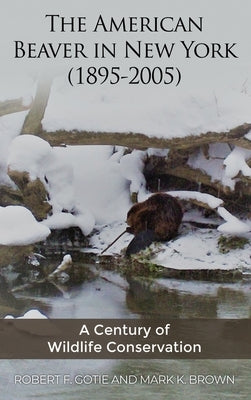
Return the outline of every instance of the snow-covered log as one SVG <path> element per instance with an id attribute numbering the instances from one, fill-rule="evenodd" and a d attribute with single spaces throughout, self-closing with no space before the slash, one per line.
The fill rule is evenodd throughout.
<path id="1" fill-rule="evenodd" d="M 25 103 L 22 98 L 17 98 L 19 99 L 15 99 L 3 101 L 0 102 L 0 117 L 5 115 L 23 111 L 27 110 L 30 108 L 30 104 L 25 104 Z"/>
<path id="2" fill-rule="evenodd" d="M 26 117 L 23 126 L 21 134 L 37 134 L 42 130 L 42 126 L 41 122 L 43 118 L 47 105 L 50 93 L 52 78 L 48 78 L 43 80 L 38 83 L 36 94 L 31 107 L 30 111 Z"/>
<path id="3" fill-rule="evenodd" d="M 173 176 L 179 178 L 185 179 L 186 181 L 204 185 L 214 189 L 216 193 L 221 193 L 230 196 L 234 193 L 251 196 L 251 170 L 250 165 L 251 151 L 237 146 L 231 146 L 228 144 L 218 143 L 214 143 L 207 146 L 196 147 L 189 150 L 170 150 L 167 157 L 152 155 L 146 159 L 145 172 L 148 176 L 158 176 L 160 181 L 162 176 Z"/>
<path id="4" fill-rule="evenodd" d="M 251 149 L 251 141 L 244 137 L 251 131 L 251 124 L 245 123 L 226 132 L 210 132 L 202 133 L 199 135 L 190 135 L 180 138 L 179 137 L 169 138 L 151 137 L 140 133 L 124 132 L 96 132 L 73 130 L 69 131 L 61 130 L 50 132 L 43 130 L 38 134 L 40 137 L 49 142 L 51 146 L 70 145 L 118 145 L 136 149 L 157 148 L 179 149 L 184 150 L 193 148 L 212 143 L 228 143 L 242 147 L 247 149 Z"/>

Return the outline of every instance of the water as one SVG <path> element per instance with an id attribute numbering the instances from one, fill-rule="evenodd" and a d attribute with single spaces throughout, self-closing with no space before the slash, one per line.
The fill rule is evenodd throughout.
<path id="1" fill-rule="evenodd" d="M 140 399 L 155 399 L 231 400 L 251 398 L 251 385 L 250 380 L 251 360 L 93 360 L 2 360 L 0 378 L 1 400 L 52 399 L 58 400 L 101 399 L 107 400 Z M 51 318 L 138 318 L 142 317 L 147 318 L 250 318 L 251 293 L 249 280 L 232 283 L 223 283 L 199 281 L 185 281 L 174 279 L 164 279 L 152 280 L 137 278 L 126 278 L 117 273 L 100 269 L 94 264 L 84 264 L 80 262 L 74 264 L 74 268 L 81 270 L 70 282 L 60 282 L 56 285 L 46 282 L 29 285 L 29 280 L 13 269 L 2 270 L 0 304 L 0 311 L 2 318 L 7 312 L 18 316 L 34 306 Z M 235 384 L 179 384 L 170 382 L 169 384 L 140 383 L 140 376 L 182 376 L 187 381 L 190 375 L 199 374 L 206 376 L 225 375 L 234 376 Z M 70 374 L 73 384 L 54 384 L 36 385 L 14 384 L 15 375 L 27 375 L 56 374 L 61 376 Z M 73 380 L 78 376 L 108 376 L 110 383 L 114 376 L 136 377 L 138 382 L 129 384 L 79 384 Z M 26 283 L 22 290 L 15 290 Z M 34 274 L 37 267 L 28 272 Z M 15 287 L 12 294 L 8 292 Z"/>

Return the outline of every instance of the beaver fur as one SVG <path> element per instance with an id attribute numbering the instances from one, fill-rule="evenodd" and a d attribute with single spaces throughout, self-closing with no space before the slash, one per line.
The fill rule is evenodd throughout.
<path id="1" fill-rule="evenodd" d="M 132 206 L 127 215 L 127 223 L 128 225 L 127 232 L 134 234 L 135 238 L 130 242 L 125 255 L 131 255 L 150 245 L 154 241 L 162 241 L 169 240 L 176 236 L 183 216 L 183 212 L 179 201 L 175 198 L 165 193 L 156 193 L 144 201 L 136 204 Z"/>

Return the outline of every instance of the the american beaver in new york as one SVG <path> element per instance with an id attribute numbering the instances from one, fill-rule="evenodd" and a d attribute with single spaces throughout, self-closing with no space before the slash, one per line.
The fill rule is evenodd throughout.
<path id="1" fill-rule="evenodd" d="M 127 224 L 129 225 L 126 231 L 135 235 L 133 240 L 129 244 L 126 251 L 126 255 L 129 256 L 149 246 L 152 242 L 169 240 L 176 236 L 183 216 L 183 212 L 179 201 L 175 198 L 165 193 L 156 193 L 144 201 L 136 204 L 132 206 L 127 215 Z"/>

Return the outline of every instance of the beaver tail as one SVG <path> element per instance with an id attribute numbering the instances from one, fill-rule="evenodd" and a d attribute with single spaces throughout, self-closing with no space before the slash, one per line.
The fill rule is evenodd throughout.
<path id="1" fill-rule="evenodd" d="M 155 231 L 151 230 L 145 230 L 136 234 L 135 236 L 129 244 L 126 250 L 126 256 L 128 257 L 146 248 L 152 244 L 156 239 Z"/>

